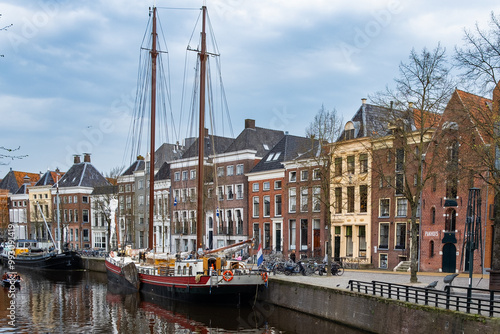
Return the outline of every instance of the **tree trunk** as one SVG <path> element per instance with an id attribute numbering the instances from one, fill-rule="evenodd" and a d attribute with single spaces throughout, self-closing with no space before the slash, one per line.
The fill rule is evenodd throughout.
<path id="1" fill-rule="evenodd" d="M 419 224 L 417 224 L 415 214 L 412 214 L 411 221 L 411 234 L 410 257 L 411 261 L 410 268 L 411 273 L 410 280 L 411 283 L 415 283 L 419 280 L 417 279 L 418 265 L 418 240 L 419 228 Z M 416 212 L 416 207 L 414 211 L 413 207 L 411 212 Z"/>
<path id="2" fill-rule="evenodd" d="M 489 290 L 500 290 L 500 194 L 497 193 L 494 200 L 494 212 L 493 237 L 493 243 L 491 253 L 491 266 L 490 273 Z"/>

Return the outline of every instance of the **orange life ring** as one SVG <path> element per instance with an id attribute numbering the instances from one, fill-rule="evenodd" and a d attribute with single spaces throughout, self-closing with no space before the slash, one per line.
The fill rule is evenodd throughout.
<path id="1" fill-rule="evenodd" d="M 233 279 L 233 275 L 232 271 L 228 270 L 226 270 L 223 274 L 223 279 L 227 282 L 231 281 Z"/>
<path id="2" fill-rule="evenodd" d="M 267 272 L 263 272 L 261 275 L 264 282 L 267 282 L 268 280 L 268 276 Z"/>

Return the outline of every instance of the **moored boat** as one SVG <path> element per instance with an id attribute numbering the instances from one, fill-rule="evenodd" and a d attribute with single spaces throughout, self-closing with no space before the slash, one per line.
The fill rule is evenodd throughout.
<path id="1" fill-rule="evenodd" d="M 202 6 L 202 17 L 201 47 L 198 51 L 200 73 L 199 84 L 200 90 L 199 95 L 200 99 L 198 149 L 198 162 L 196 176 L 198 184 L 197 188 L 196 251 L 186 254 L 163 254 L 152 252 L 146 253 L 128 249 L 119 253 L 111 252 L 105 261 L 109 284 L 120 286 L 125 290 L 136 291 L 161 298 L 167 298 L 191 301 L 204 301 L 212 303 L 223 303 L 238 304 L 254 296 L 260 287 L 267 285 L 267 273 L 248 267 L 245 262 L 235 259 L 230 259 L 231 254 L 249 246 L 253 240 L 249 240 L 214 250 L 207 250 L 204 244 L 204 224 L 205 212 L 203 202 L 204 190 L 204 153 L 205 127 L 204 121 L 206 70 L 206 62 L 209 55 L 206 48 L 205 20 L 207 8 Z M 155 150 L 154 139 L 155 128 L 154 121 L 155 117 L 156 67 L 156 58 L 159 52 L 156 48 L 156 8 L 152 7 L 152 45 L 150 50 L 152 75 L 147 76 L 153 78 L 151 82 L 151 138 L 149 158 L 151 162 L 155 161 Z M 154 249 L 153 224 L 153 200 L 149 200 L 148 229 L 148 250 Z M 150 173 L 149 185 L 154 185 L 154 173 Z M 149 187 L 149 198 L 154 198 L 153 187 Z"/>

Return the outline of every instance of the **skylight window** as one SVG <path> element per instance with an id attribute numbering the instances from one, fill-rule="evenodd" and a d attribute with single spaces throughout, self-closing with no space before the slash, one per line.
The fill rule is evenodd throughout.
<path id="1" fill-rule="evenodd" d="M 274 155 L 273 160 L 277 160 L 279 157 L 281 153 L 282 152 L 278 152 Z"/>
<path id="2" fill-rule="evenodd" d="M 276 153 L 273 153 L 269 154 L 269 155 L 266 161 L 270 161 L 275 160 L 273 158 L 275 154 Z"/>
<path id="3" fill-rule="evenodd" d="M 269 148 L 267 144 L 263 144 L 263 146 L 265 150 L 269 150 Z"/>

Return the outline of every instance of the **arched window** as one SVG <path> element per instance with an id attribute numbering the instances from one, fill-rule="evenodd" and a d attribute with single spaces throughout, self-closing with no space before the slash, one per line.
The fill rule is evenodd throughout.
<path id="1" fill-rule="evenodd" d="M 432 207 L 431 210 L 431 223 L 434 224 L 435 224 L 436 212 L 436 211 L 435 207 Z"/>
<path id="2" fill-rule="evenodd" d="M 429 243 L 429 256 L 432 257 L 434 256 L 434 242 L 432 239 Z"/>

